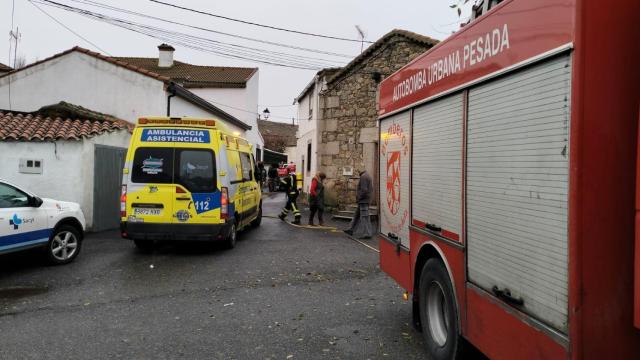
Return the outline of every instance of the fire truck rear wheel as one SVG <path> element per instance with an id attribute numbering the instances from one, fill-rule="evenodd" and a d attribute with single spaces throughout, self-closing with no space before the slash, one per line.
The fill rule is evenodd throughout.
<path id="1" fill-rule="evenodd" d="M 459 356 L 461 343 L 457 310 L 453 288 L 447 270 L 439 259 L 429 259 L 424 266 L 421 273 L 419 287 L 419 304 L 421 323 L 426 349 L 431 358 L 436 360 L 455 359 Z"/>

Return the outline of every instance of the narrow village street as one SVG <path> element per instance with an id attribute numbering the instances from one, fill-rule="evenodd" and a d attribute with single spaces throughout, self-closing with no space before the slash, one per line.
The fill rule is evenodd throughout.
<path id="1" fill-rule="evenodd" d="M 213 359 L 337 359 L 421 359 L 425 357 L 421 335 L 410 326 L 411 304 L 402 300 L 402 291 L 393 280 L 380 271 L 376 252 L 348 238 L 342 233 L 295 227 L 272 217 L 278 213 L 284 197 L 282 193 L 265 197 L 265 217 L 260 228 L 242 233 L 234 250 L 195 244 L 165 245 L 149 255 L 139 253 L 131 242 L 121 239 L 116 231 L 91 234 L 85 239 L 82 256 L 68 266 L 46 267 L 32 251 L 6 255 L 0 263 L 0 328 L 0 359 L 123 358 L 151 359 L 164 358 Z"/>

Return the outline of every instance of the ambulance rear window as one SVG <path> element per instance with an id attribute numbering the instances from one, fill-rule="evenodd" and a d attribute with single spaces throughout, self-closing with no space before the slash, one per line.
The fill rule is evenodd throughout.
<path id="1" fill-rule="evenodd" d="M 132 182 L 137 183 L 172 183 L 173 179 L 173 156 L 174 152 L 173 148 L 138 148 L 135 152 L 132 169 Z"/>
<path id="2" fill-rule="evenodd" d="M 216 191 L 216 173 L 214 155 L 211 150 L 199 149 L 176 149 L 175 159 L 176 169 L 176 183 L 183 185 L 189 191 L 193 193 L 207 193 Z"/>

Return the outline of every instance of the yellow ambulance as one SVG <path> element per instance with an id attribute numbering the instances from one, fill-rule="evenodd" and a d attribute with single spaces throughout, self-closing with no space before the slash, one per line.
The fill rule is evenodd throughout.
<path id="1" fill-rule="evenodd" d="M 132 239 L 140 250 L 151 250 L 157 240 L 169 240 L 224 241 L 229 248 L 235 247 L 237 232 L 249 226 L 259 226 L 262 218 L 262 201 L 257 170 L 251 144 L 230 132 L 224 124 L 216 120 L 192 118 L 147 117 L 139 119 L 132 136 L 123 171 L 121 202 L 121 234 L 123 238 Z"/>

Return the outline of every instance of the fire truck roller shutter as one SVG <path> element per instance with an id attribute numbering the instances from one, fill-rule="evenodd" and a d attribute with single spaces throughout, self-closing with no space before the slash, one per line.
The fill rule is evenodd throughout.
<path id="1" fill-rule="evenodd" d="M 380 228 L 381 233 L 387 236 L 391 234 L 397 236 L 402 246 L 409 249 L 410 245 L 409 232 L 409 182 L 411 128 L 410 127 L 410 113 L 407 111 L 381 120 L 380 125 L 381 142 L 380 147 L 380 161 L 379 165 L 380 173 L 380 211 L 381 215 Z"/>
<path id="2" fill-rule="evenodd" d="M 492 293 L 499 294 L 507 288 L 513 299 L 525 301 L 520 309 L 561 332 L 567 333 L 568 295 L 568 185 L 571 64 L 570 55 L 564 54 L 471 89 L 469 93 L 467 140 L 467 220 L 468 270 L 470 281 Z"/>
<path id="3" fill-rule="evenodd" d="M 459 240 L 461 234 L 462 180 L 462 173 L 463 99 L 462 94 L 458 93 L 422 106 L 415 109 L 413 122 L 414 142 L 412 176 L 412 193 L 416 195 L 412 203 L 413 209 L 412 218 L 422 224 L 428 224 L 442 229 L 440 235 L 455 240 Z"/>

